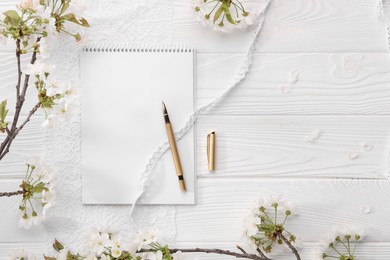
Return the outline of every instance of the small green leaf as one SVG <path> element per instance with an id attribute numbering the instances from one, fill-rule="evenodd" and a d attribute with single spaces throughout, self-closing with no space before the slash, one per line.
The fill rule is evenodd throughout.
<path id="1" fill-rule="evenodd" d="M 47 260 L 55 260 L 57 259 L 53 257 L 49 257 L 44 255 L 44 259 Z"/>
<path id="2" fill-rule="evenodd" d="M 226 19 L 227 19 L 229 23 L 233 24 L 237 24 L 236 23 L 232 17 L 230 13 L 226 13 Z"/>
<path id="3" fill-rule="evenodd" d="M 78 21 L 80 21 L 82 26 L 85 27 L 90 27 L 89 23 L 88 22 L 85 18 L 82 18 Z"/>
<path id="4" fill-rule="evenodd" d="M 4 121 L 6 114 L 7 116 L 8 110 L 6 110 L 7 100 L 3 100 L 0 104 L 0 120 L 3 121 Z"/>
<path id="5" fill-rule="evenodd" d="M 55 239 L 55 242 L 53 244 L 53 248 L 58 252 L 60 252 L 63 248 L 64 250 L 64 247 L 59 241 Z"/>
<path id="6" fill-rule="evenodd" d="M 7 104 L 7 100 L 5 100 L 0 103 L 0 132 L 3 133 L 4 133 L 6 129 L 8 124 L 5 120 L 9 110 L 7 109 L 6 108 Z"/>
<path id="7" fill-rule="evenodd" d="M 82 17 L 79 21 L 73 13 L 68 13 L 70 14 L 67 14 L 63 16 L 62 15 L 62 19 L 69 21 L 84 27 L 90 27 L 90 26 L 87 20 L 83 18 Z"/>
<path id="8" fill-rule="evenodd" d="M 18 13 L 14 10 L 10 10 L 8 11 L 7 11 L 3 13 L 6 17 L 7 18 L 13 23 L 11 24 L 18 24 L 21 19 Z"/>
<path id="9" fill-rule="evenodd" d="M 220 17 L 221 15 L 224 11 L 224 9 L 222 5 L 216 12 L 214 16 L 213 22 L 215 23 Z"/>
<path id="10" fill-rule="evenodd" d="M 70 2 L 71 1 L 68 1 L 64 3 L 61 9 L 60 14 L 62 14 L 69 8 Z"/>
<path id="11" fill-rule="evenodd" d="M 42 182 L 41 182 L 37 184 L 32 188 L 31 187 L 31 191 L 34 193 L 40 193 L 45 190 L 47 191 L 48 190 L 45 186 L 46 184 Z"/>

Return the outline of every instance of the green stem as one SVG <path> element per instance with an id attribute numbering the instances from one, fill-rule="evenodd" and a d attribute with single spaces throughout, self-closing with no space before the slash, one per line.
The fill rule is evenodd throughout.
<path id="1" fill-rule="evenodd" d="M 273 207 L 275 208 L 275 226 L 277 222 L 277 207 Z"/>
<path id="2" fill-rule="evenodd" d="M 242 11 L 245 12 L 246 12 L 244 7 L 241 2 L 237 0 L 237 1 L 242 8 Z M 233 1 L 232 3 L 234 3 Z"/>
<path id="3" fill-rule="evenodd" d="M 332 244 L 331 248 L 333 248 L 333 250 L 341 256 L 343 256 Z"/>
<path id="4" fill-rule="evenodd" d="M 245 12 L 242 8 L 233 2 L 232 2 L 235 7 L 238 8 L 243 12 Z"/>
<path id="5" fill-rule="evenodd" d="M 219 4 L 219 3 L 218 1 L 210 12 L 209 15 L 211 15 Z"/>
<path id="6" fill-rule="evenodd" d="M 270 223 L 274 225 L 275 223 L 274 224 L 268 215 L 267 214 L 265 210 L 264 213 L 264 214 L 267 219 Z"/>
<path id="7" fill-rule="evenodd" d="M 284 220 L 282 224 L 284 227 L 284 225 L 286 222 L 288 218 L 288 215 L 286 215 Z M 288 232 L 288 231 L 287 230 L 287 232 Z"/>

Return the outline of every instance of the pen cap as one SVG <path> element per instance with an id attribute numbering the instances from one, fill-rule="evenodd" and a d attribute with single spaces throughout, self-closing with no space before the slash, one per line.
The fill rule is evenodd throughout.
<path id="1" fill-rule="evenodd" d="M 208 165 L 208 169 L 209 171 L 213 171 L 215 170 L 216 152 L 216 135 L 215 130 L 207 135 L 207 149 Z"/>

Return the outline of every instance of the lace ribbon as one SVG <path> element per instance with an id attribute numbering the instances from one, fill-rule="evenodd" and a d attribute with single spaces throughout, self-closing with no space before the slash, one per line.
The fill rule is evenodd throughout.
<path id="1" fill-rule="evenodd" d="M 227 89 L 218 97 L 213 101 L 208 104 L 201 107 L 196 110 L 189 118 L 184 127 L 175 133 L 176 139 L 178 141 L 188 133 L 192 128 L 200 115 L 220 102 L 233 90 L 234 90 L 245 77 L 251 66 L 256 44 L 258 39 L 258 36 L 261 31 L 264 20 L 264 16 L 265 12 L 269 6 L 270 0 L 267 0 L 264 8 L 260 14 L 255 29 L 254 28 L 251 44 L 246 54 L 245 58 L 236 75 L 229 84 Z M 139 191 L 136 197 L 136 199 L 131 208 L 130 214 L 132 217 L 135 208 L 139 200 L 142 196 L 145 190 L 145 186 L 152 171 L 155 166 L 160 159 L 169 148 L 168 142 L 165 141 L 154 151 L 147 164 L 143 172 L 139 181 Z"/>

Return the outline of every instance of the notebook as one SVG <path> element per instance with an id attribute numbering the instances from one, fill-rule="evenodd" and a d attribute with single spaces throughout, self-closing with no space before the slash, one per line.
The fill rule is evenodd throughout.
<path id="1" fill-rule="evenodd" d="M 80 61 L 80 73 L 82 93 L 81 103 L 82 143 L 82 199 L 84 204 L 133 204 L 139 191 L 140 177 L 153 153 L 167 138 L 162 111 L 162 100 L 166 104 L 174 131 L 181 129 L 194 110 L 194 52 L 191 48 L 161 47 L 111 48 L 85 47 L 81 54 Z M 187 188 L 187 192 L 181 192 L 170 149 L 163 155 L 151 173 L 143 195 L 138 202 L 142 204 L 195 204 L 194 130 L 190 130 L 188 134 L 177 142 Z"/>

